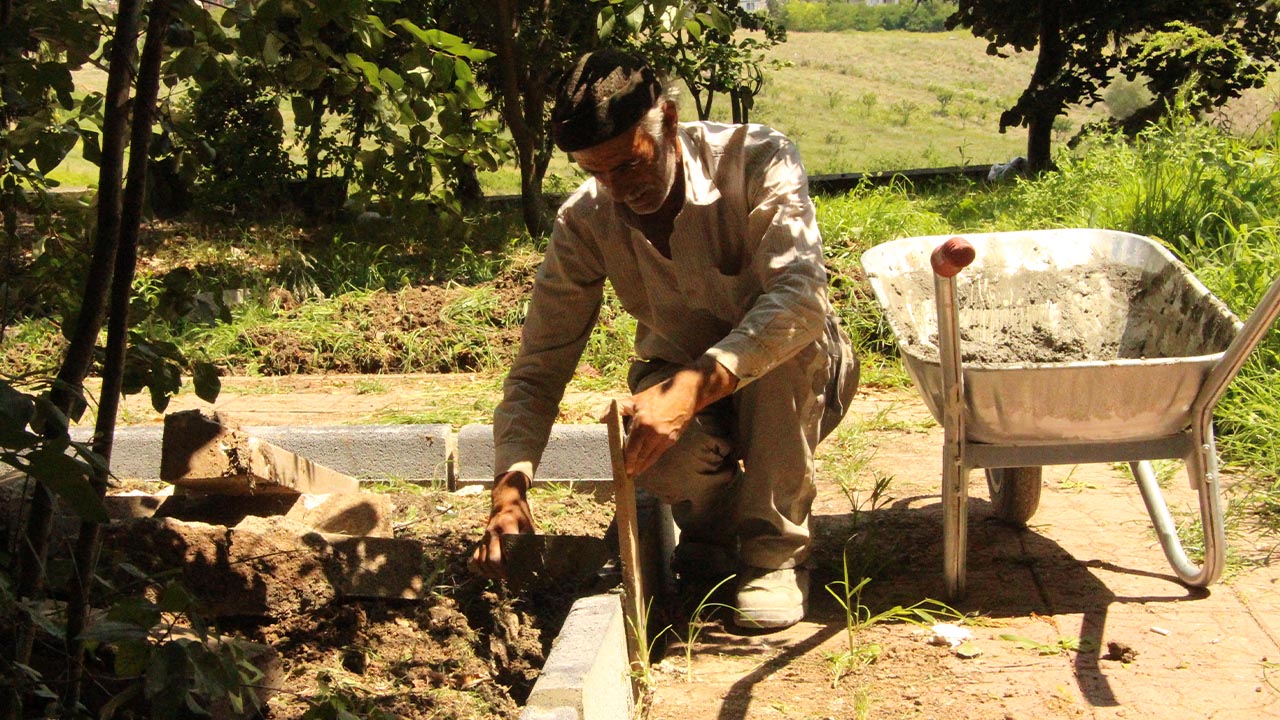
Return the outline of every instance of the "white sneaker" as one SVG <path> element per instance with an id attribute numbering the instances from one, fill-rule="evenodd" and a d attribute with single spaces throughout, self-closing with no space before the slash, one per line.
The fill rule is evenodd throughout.
<path id="1" fill-rule="evenodd" d="M 735 624 L 741 628 L 756 629 L 781 629 L 797 624 L 806 614 L 809 585 L 809 571 L 804 568 L 790 568 L 773 570 L 748 567 L 740 574 L 736 599 Z"/>

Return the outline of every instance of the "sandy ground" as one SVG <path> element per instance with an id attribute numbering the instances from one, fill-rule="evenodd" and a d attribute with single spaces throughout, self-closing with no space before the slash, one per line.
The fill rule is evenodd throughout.
<path id="1" fill-rule="evenodd" d="M 704 626 L 688 657 L 678 641 L 655 668 L 648 712 L 652 720 L 792 718 L 1280 718 L 1280 568 L 1268 562 L 1277 540 L 1236 528 L 1230 533 L 1230 564 L 1225 581 L 1204 590 L 1188 589 L 1175 580 L 1163 556 L 1134 483 L 1120 467 L 1097 465 L 1046 468 L 1040 509 L 1027 530 L 1017 530 L 992 520 L 980 471 L 971 476 L 967 595 L 953 606 L 970 615 L 963 625 L 973 636 L 963 653 L 930 644 L 931 631 L 906 622 L 877 622 L 849 631 L 843 611 L 825 587 L 840 590 L 840 547 L 850 547 L 851 566 L 877 570 L 858 600 L 871 614 L 929 599 L 944 600 L 939 493 L 941 432 L 912 391 L 861 392 L 847 424 L 861 422 L 875 452 L 869 471 L 892 477 L 886 504 L 856 513 L 838 484 L 840 461 L 824 458 L 815 517 L 818 539 L 811 612 L 805 622 L 783 632 L 753 636 L 729 632 L 714 618 Z M 285 379 L 229 380 L 217 405 L 249 425 L 364 422 L 427 402 L 444 384 L 449 392 L 492 391 L 492 383 L 467 376 L 385 376 L 372 383 L 334 376 Z M 1193 496 L 1181 471 L 1167 484 L 1176 516 L 1193 512 Z M 131 423 L 160 421 L 143 403 L 131 401 L 124 414 Z M 838 674 L 834 659 L 852 649 L 866 661 Z M 204 405 L 186 393 L 175 400 L 171 410 Z M 869 476 L 853 480 L 865 490 Z"/>

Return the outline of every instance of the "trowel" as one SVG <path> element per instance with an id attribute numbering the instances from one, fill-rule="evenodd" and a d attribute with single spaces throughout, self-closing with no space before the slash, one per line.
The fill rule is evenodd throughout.
<path id="1" fill-rule="evenodd" d="M 500 540 L 508 582 L 517 588 L 551 585 L 571 589 L 593 584 L 611 554 L 605 540 L 599 537 L 576 535 L 553 535 L 523 533 L 502 535 Z"/>

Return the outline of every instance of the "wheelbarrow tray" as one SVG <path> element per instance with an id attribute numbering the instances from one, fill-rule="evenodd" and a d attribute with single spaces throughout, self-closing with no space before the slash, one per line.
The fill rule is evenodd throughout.
<path id="1" fill-rule="evenodd" d="M 967 441 L 1022 446 L 1148 440 L 1171 435 L 1189 427 L 1192 402 L 1242 325 L 1229 309 L 1162 245 L 1144 236 L 1099 229 L 1064 229 L 963 235 L 976 249 L 976 261 L 956 278 L 961 308 L 961 346 L 1000 346 L 1005 337 L 1029 338 L 1043 337 L 1047 347 L 1032 347 L 1026 358 L 965 358 L 962 368 Z M 862 262 L 875 295 L 894 334 L 906 368 L 935 418 L 942 423 L 943 385 L 938 349 L 938 320 L 929 254 L 948 235 L 906 238 L 877 246 L 863 253 Z M 1058 362 L 1053 344 L 1064 335 L 1087 341 L 1080 355 Z"/>

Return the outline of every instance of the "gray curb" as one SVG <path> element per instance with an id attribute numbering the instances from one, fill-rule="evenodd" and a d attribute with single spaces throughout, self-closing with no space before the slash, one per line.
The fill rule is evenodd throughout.
<path id="1" fill-rule="evenodd" d="M 414 425 L 244 426 L 246 432 L 340 472 L 360 479 L 397 479 L 446 482 L 452 479 L 452 433 L 449 424 Z M 163 426 L 156 425 L 119 428 L 114 436 L 111 469 L 117 477 L 134 479 L 157 479 L 160 473 Z M 93 432 L 88 428 L 75 428 L 72 433 L 73 439 L 87 442 Z"/>
<path id="2" fill-rule="evenodd" d="M 494 476 L 494 446 L 492 425 L 466 425 L 456 434 L 446 424 L 402 425 L 248 426 L 243 430 L 327 467 L 363 480 L 390 479 L 448 483 L 450 488 L 468 485 L 490 485 Z M 612 473 L 606 426 L 599 424 L 581 425 L 555 424 L 536 475 L 539 483 L 574 483 L 582 489 L 608 494 Z M 133 479 L 158 479 L 164 427 L 157 425 L 120 427 L 115 434 L 111 471 L 118 477 Z M 91 428 L 75 428 L 72 433 L 74 440 L 89 441 Z"/>
<path id="3" fill-rule="evenodd" d="M 573 605 L 557 638 L 520 716 L 521 720 L 624 720 L 634 715 L 631 677 L 625 639 L 625 622 L 619 594 L 600 594 L 579 599 Z"/>

